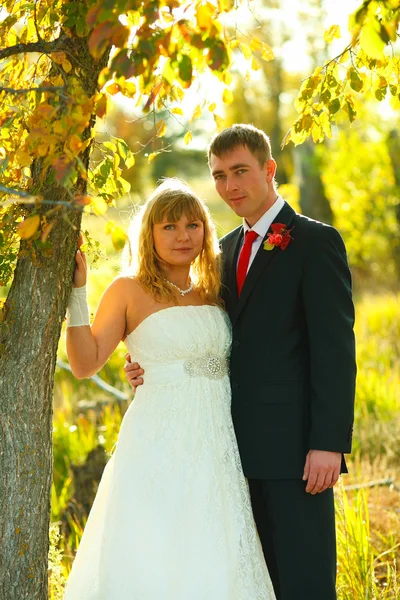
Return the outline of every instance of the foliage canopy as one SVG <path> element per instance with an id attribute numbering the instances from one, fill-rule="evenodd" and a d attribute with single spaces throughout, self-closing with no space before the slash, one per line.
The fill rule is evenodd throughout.
<path id="1" fill-rule="evenodd" d="M 320 66 L 303 82 L 295 104 L 299 116 L 285 137 L 284 145 L 291 141 L 296 145 L 303 143 L 310 135 L 314 142 L 321 142 L 326 137 L 332 137 L 331 123 L 336 120 L 338 113 L 344 112 L 351 124 L 356 118 L 355 97 L 362 95 L 367 97 L 372 93 L 379 102 L 389 95 L 391 106 L 397 111 L 400 107 L 400 58 L 395 45 L 399 37 L 400 7 L 400 0 L 364 0 L 357 10 L 349 18 L 349 31 L 352 39 L 339 55 Z M 325 41 L 330 44 L 336 36 L 340 38 L 340 28 L 334 24 L 325 34 Z"/>

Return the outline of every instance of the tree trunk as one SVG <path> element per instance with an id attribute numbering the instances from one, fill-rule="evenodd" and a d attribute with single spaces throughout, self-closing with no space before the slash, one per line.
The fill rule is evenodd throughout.
<path id="1" fill-rule="evenodd" d="M 0 381 L 0 598 L 6 600 L 47 600 L 48 541 L 52 471 L 52 397 L 57 348 L 72 282 L 74 259 L 81 219 L 81 210 L 63 208 L 49 237 L 52 247 L 51 256 L 31 255 L 19 259 L 5 306 L 4 317 L 0 330 L 0 348 L 1 356 Z M 72 65 L 74 74 L 79 73 L 80 82 L 88 97 L 96 94 L 98 74 L 107 61 L 108 52 L 97 63 L 88 53 L 87 40 L 73 35 L 68 38 L 68 58 Z M 41 172 L 40 163 L 33 166 L 33 189 L 47 198 L 66 201 L 70 196 Z M 79 195 L 85 193 L 86 182 L 79 178 L 72 193 Z M 83 135 L 83 139 L 88 138 L 96 115 L 92 115 L 91 123 Z M 89 147 L 80 157 L 87 167 L 89 159 Z M 64 102 L 64 112 L 68 114 L 68 102 Z M 26 241 L 21 243 L 21 250 L 28 246 Z"/>
<path id="2" fill-rule="evenodd" d="M 332 224 L 333 218 L 332 210 L 329 201 L 326 197 L 314 145 L 310 139 L 294 149 L 294 154 L 297 177 L 299 181 L 300 197 L 300 204 L 302 213 L 312 218 L 325 223 Z"/>
<path id="3" fill-rule="evenodd" d="M 400 134 L 395 130 L 391 130 L 387 139 L 387 143 L 395 180 L 395 185 L 400 195 Z M 396 232 L 393 237 L 391 245 L 396 268 L 396 272 L 398 277 L 398 282 L 400 279 L 400 201 L 394 207 L 394 211 L 398 227 Z"/>

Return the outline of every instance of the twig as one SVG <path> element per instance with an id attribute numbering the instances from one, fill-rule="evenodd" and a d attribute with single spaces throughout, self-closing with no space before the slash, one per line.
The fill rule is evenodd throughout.
<path id="1" fill-rule="evenodd" d="M 64 86 L 44 86 L 35 88 L 31 88 L 17 89 L 0 86 L 0 92 L 4 91 L 4 92 L 12 94 L 23 94 L 31 92 L 36 92 L 40 93 L 45 92 L 57 93 L 61 93 L 66 90 Z"/>
<path id="2" fill-rule="evenodd" d="M 343 487 L 344 490 L 347 491 L 357 490 L 376 487 L 383 486 L 388 486 L 388 487 L 392 486 L 396 491 L 400 492 L 400 486 L 397 485 L 394 478 L 388 478 L 386 479 L 378 480 L 356 484 L 348 485 Z"/>
<path id="3" fill-rule="evenodd" d="M 36 1 L 34 1 L 34 23 L 38 41 L 42 41 L 39 30 L 37 20 L 37 12 Z"/>
<path id="4" fill-rule="evenodd" d="M 16 196 L 17 198 L 10 199 L 2 202 L 0 198 L 0 203 L 2 207 L 5 207 L 14 204 L 41 204 L 55 206 L 65 206 L 69 208 L 78 209 L 82 209 L 82 205 L 71 202 L 65 201 L 47 200 L 29 193 L 16 189 L 7 187 L 0 183 L 0 191 L 7 194 L 11 196 Z"/>
<path id="5" fill-rule="evenodd" d="M 121 401 L 125 401 L 131 399 L 128 395 L 107 383 L 98 375 L 93 375 L 90 379 L 99 387 L 112 395 L 116 398 Z M 72 370 L 69 364 L 61 360 L 57 360 L 57 366 L 72 373 Z"/>

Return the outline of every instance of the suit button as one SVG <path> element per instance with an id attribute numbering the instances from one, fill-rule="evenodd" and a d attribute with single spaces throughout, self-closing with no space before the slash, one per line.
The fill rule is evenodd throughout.
<path id="1" fill-rule="evenodd" d="M 233 347 L 236 348 L 238 348 L 240 346 L 240 342 L 236 340 L 233 342 Z"/>
<path id="2" fill-rule="evenodd" d="M 232 389 L 237 389 L 239 388 L 239 384 L 236 382 L 232 382 Z"/>

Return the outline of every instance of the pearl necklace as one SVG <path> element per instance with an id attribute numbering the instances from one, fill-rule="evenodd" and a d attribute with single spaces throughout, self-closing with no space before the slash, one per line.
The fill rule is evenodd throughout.
<path id="1" fill-rule="evenodd" d="M 192 281 L 190 282 L 190 286 L 185 290 L 183 290 L 180 288 L 175 284 L 166 279 L 164 279 L 168 284 L 177 289 L 182 297 L 191 292 L 194 288 Z"/>

